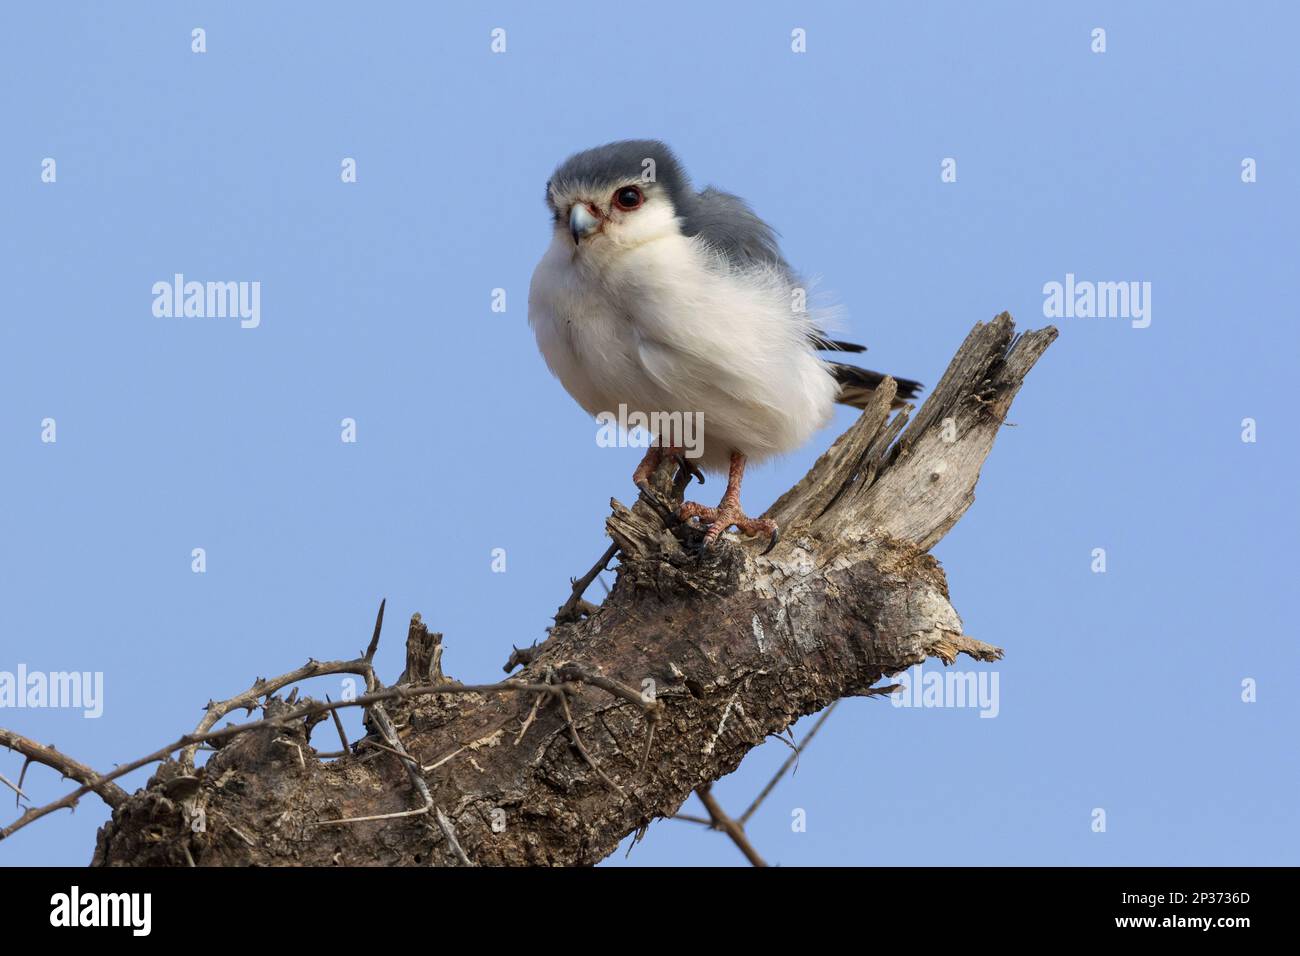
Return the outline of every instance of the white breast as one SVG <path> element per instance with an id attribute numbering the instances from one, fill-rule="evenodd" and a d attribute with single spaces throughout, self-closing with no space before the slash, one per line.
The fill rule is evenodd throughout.
<path id="1" fill-rule="evenodd" d="M 590 413 L 628 411 L 704 413 L 704 468 L 724 469 L 733 449 L 755 461 L 796 448 L 829 419 L 838 387 L 829 370 L 807 343 L 807 318 L 793 314 L 791 286 L 775 269 L 737 273 L 699 241 L 678 235 L 661 237 L 602 261 L 585 250 L 577 256 L 568 237 L 559 232 L 533 275 L 528 314 L 545 360 L 569 393 Z"/>

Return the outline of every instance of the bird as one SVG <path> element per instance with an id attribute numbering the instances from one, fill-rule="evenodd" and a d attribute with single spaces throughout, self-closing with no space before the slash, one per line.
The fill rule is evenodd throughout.
<path id="1" fill-rule="evenodd" d="M 546 364 L 572 398 L 596 417 L 622 407 L 676 422 L 673 416 L 702 415 L 703 439 L 689 463 L 679 435 L 655 435 L 632 481 L 650 497 L 649 477 L 667 455 L 676 456 L 688 470 L 727 473 L 726 491 L 716 508 L 686 501 L 677 508 L 678 519 L 704 526 L 703 551 L 734 526 L 742 535 L 769 539 L 764 555 L 777 545 L 780 530 L 772 519 L 748 517 L 740 503 L 740 489 L 746 466 L 798 449 L 831 418 L 836 402 L 865 408 L 885 375 L 821 355 L 864 352 L 864 346 L 831 338 L 821 327 L 830 316 L 806 309 L 806 285 L 782 255 L 776 232 L 740 197 L 711 186 L 697 191 L 675 153 L 659 139 L 617 141 L 575 153 L 557 165 L 546 185 L 545 200 L 553 221 L 551 239 L 531 278 L 527 316 Z M 918 381 L 896 377 L 895 408 L 914 397 L 922 387 Z"/>

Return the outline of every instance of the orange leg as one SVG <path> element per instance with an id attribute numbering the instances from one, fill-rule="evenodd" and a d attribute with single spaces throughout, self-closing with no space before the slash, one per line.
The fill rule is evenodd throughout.
<path id="1" fill-rule="evenodd" d="M 679 517 L 685 521 L 695 516 L 709 525 L 704 538 L 704 548 L 710 547 L 723 532 L 734 525 L 743 535 L 770 535 L 770 543 L 762 553 L 766 554 L 772 550 L 779 540 L 779 530 L 775 522 L 768 519 L 752 519 L 745 515 L 740 505 L 740 490 L 746 459 L 743 454 L 733 451 L 731 455 L 727 488 L 717 508 L 710 508 L 691 502 L 683 503 L 678 512 Z"/>
<path id="2" fill-rule="evenodd" d="M 642 461 L 633 473 L 633 482 L 644 494 L 651 495 L 649 479 L 665 457 L 676 457 L 687 474 L 698 479 L 702 484 L 704 481 L 703 473 L 686 458 L 681 447 L 661 447 L 657 445 L 651 445 Z"/>
<path id="3" fill-rule="evenodd" d="M 653 443 L 648 449 L 646 455 L 633 473 L 633 482 L 641 490 L 649 495 L 650 491 L 648 480 L 662 461 L 666 453 L 671 453 L 672 449 L 665 449 Z"/>

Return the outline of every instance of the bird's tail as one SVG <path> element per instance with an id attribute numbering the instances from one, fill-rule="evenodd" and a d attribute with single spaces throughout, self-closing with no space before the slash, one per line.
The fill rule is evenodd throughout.
<path id="1" fill-rule="evenodd" d="M 829 362 L 830 368 L 840 387 L 837 402 L 857 408 L 865 408 L 871 403 L 874 392 L 886 376 L 878 372 L 838 362 Z M 892 405 L 893 408 L 898 408 L 917 396 L 922 387 L 921 383 L 910 379 L 896 377 L 897 389 Z"/>

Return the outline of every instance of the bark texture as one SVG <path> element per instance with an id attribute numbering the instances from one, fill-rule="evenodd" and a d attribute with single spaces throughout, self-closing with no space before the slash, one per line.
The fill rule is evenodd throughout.
<path id="1" fill-rule="evenodd" d="M 389 701 L 381 709 L 416 762 L 430 801 L 392 748 L 356 747 L 339 759 L 320 760 L 308 739 L 323 716 L 232 737 L 195 772 L 182 762 L 164 764 L 146 788 L 121 801 L 100 833 L 93 862 L 102 865 L 459 865 L 594 864 L 657 817 L 673 814 L 692 792 L 734 770 L 752 747 L 842 697 L 880 692 L 880 681 L 932 656 L 951 663 L 961 652 L 981 661 L 997 660 L 1002 650 L 965 635 L 939 563 L 927 553 L 971 505 L 979 471 L 1025 375 L 1057 334 L 1051 327 L 1015 338 L 1009 314 L 976 326 L 919 412 L 889 413 L 895 385 L 888 379 L 860 418 L 766 514 L 781 523 L 784 540 L 767 558 L 758 556 L 763 544 L 724 539 L 702 558 L 690 546 L 700 532 L 665 521 L 653 502 L 613 503 L 606 529 L 621 549 L 616 587 L 601 607 L 553 629 L 549 639 L 527 653 L 517 678 L 534 685 L 580 677 L 572 694 L 456 692 Z M 438 668 L 440 638 L 415 617 L 410 624 L 405 683 L 451 683 Z M 653 480 L 669 503 L 680 490 L 666 464 Z M 414 811 L 413 815 L 338 825 L 329 821 Z M 338 744 L 327 725 L 314 730 L 322 751 Z M 271 715 L 289 704 L 271 695 L 263 705 Z"/>

